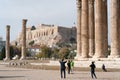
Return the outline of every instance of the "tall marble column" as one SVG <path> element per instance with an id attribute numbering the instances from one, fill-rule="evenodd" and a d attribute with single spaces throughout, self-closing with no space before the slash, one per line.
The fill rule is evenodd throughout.
<path id="1" fill-rule="evenodd" d="M 24 60 L 26 57 L 26 27 L 27 19 L 23 19 L 22 22 L 22 52 L 20 60 Z"/>
<path id="2" fill-rule="evenodd" d="M 77 28 L 77 54 L 75 58 L 75 59 L 79 60 L 79 59 L 81 55 L 81 0 L 77 0 L 77 4 L 76 2 L 77 6 L 77 26 L 76 24 Z"/>
<path id="3" fill-rule="evenodd" d="M 6 60 L 4 61 L 10 60 L 10 25 L 7 25 L 6 28 L 6 44 L 5 49 L 6 53 L 5 56 L 6 56 L 4 60 Z"/>
<path id="4" fill-rule="evenodd" d="M 118 21 L 119 25 L 119 43 L 120 41 L 120 0 L 118 0 L 118 9 L 119 19 L 119 23 Z"/>
<path id="5" fill-rule="evenodd" d="M 89 42 L 88 29 L 88 0 L 82 0 L 82 7 L 81 20 L 81 44 L 82 42 L 81 46 L 82 50 L 81 57 L 84 58 L 88 58 L 89 50 Z"/>
<path id="6" fill-rule="evenodd" d="M 103 42 L 104 44 L 103 37 L 104 33 L 103 32 L 103 28 L 102 17 L 103 19 L 102 10 L 102 0 L 95 0 L 95 53 L 94 58 L 100 58 L 104 57 L 104 52 L 103 54 L 104 50 L 103 52 L 104 48 L 103 50 L 104 47 L 104 45 Z"/>
<path id="7" fill-rule="evenodd" d="M 89 0 L 89 55 L 92 57 L 94 55 L 95 51 L 95 34 L 94 36 L 95 31 L 94 18 L 94 0 Z"/>
<path id="8" fill-rule="evenodd" d="M 105 57 L 109 56 L 108 55 L 108 24 L 107 19 L 108 21 L 107 17 L 108 19 L 107 15 L 108 17 L 107 12 L 107 0 L 103 0 L 102 4 L 104 5 L 102 6 L 103 8 L 102 7 L 103 13 L 103 33 L 104 31 L 103 39 L 104 45 L 103 43 L 104 47 L 103 49 L 104 53 L 103 51 Z"/>
<path id="9" fill-rule="evenodd" d="M 119 16 L 118 18 L 119 15 L 118 10 L 119 12 L 118 7 L 118 0 L 110 0 L 110 13 L 111 13 L 110 17 L 111 21 L 110 22 L 110 28 L 111 26 L 110 30 L 111 28 L 110 32 L 111 36 L 110 34 L 111 38 L 111 52 L 110 57 L 111 57 L 115 58 L 120 57 L 120 48 L 119 35 L 119 26 L 120 28 L 119 23 Z"/>

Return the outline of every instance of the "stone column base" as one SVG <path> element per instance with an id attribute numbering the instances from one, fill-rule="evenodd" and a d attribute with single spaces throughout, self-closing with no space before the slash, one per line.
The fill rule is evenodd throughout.
<path id="1" fill-rule="evenodd" d="M 80 54 L 77 54 L 75 58 L 75 60 L 80 60 L 80 56 L 81 58 Z"/>
<path id="2" fill-rule="evenodd" d="M 81 58 L 89 58 L 91 56 L 87 55 L 81 55 Z"/>
<path id="3" fill-rule="evenodd" d="M 88 61 L 89 59 L 90 58 L 85 58 L 81 56 L 79 60 L 82 61 Z"/>
<path id="4" fill-rule="evenodd" d="M 93 53 L 89 53 L 89 58 L 91 58 L 95 55 Z"/>
<path id="5" fill-rule="evenodd" d="M 10 61 L 10 58 L 4 58 L 4 61 Z"/>
<path id="6" fill-rule="evenodd" d="M 21 57 L 20 60 L 25 60 L 26 58 L 25 57 Z"/>
<path id="7" fill-rule="evenodd" d="M 109 58 L 120 58 L 120 55 L 111 55 L 109 56 L 107 57 Z"/>
<path id="8" fill-rule="evenodd" d="M 106 58 L 106 56 L 104 55 L 95 55 L 91 58 Z"/>

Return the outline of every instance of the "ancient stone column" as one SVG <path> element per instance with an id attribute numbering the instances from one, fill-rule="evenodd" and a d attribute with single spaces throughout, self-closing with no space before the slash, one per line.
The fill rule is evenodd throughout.
<path id="1" fill-rule="evenodd" d="M 89 42 L 88 29 L 88 0 L 82 0 L 82 7 L 81 20 L 81 44 L 82 42 L 81 46 L 82 50 L 81 57 L 84 58 L 88 58 L 89 50 Z"/>
<path id="2" fill-rule="evenodd" d="M 104 45 L 103 43 L 104 46 L 103 51 L 105 52 L 103 52 L 106 58 L 108 55 L 108 28 L 107 15 L 108 17 L 107 12 L 107 0 L 103 0 L 103 3 L 102 1 L 103 7 L 102 5 L 103 9 L 102 7 L 103 12 L 102 10 L 103 14 L 103 23 L 102 21 L 103 25 L 103 33 L 104 31 L 103 39 Z"/>
<path id="3" fill-rule="evenodd" d="M 104 57 L 104 52 L 103 54 L 104 50 L 103 52 L 104 48 L 103 50 L 104 46 L 104 45 L 103 42 L 104 44 L 103 35 L 104 35 L 103 30 L 103 26 L 102 19 L 103 21 L 102 17 L 103 19 L 102 10 L 102 0 L 95 0 L 95 53 L 94 58 L 100 58 Z"/>
<path id="4" fill-rule="evenodd" d="M 26 57 L 26 27 L 27 19 L 23 19 L 22 22 L 22 52 L 20 60 L 24 60 Z"/>
<path id="5" fill-rule="evenodd" d="M 119 17 L 118 10 L 119 12 L 118 7 L 118 0 L 110 0 L 110 13 L 111 13 L 110 18 L 111 20 L 110 21 L 110 25 L 111 29 L 110 27 L 111 31 L 110 29 L 111 43 L 111 52 L 110 57 L 111 57 L 115 58 L 120 57 L 120 48 L 119 35 L 119 26 L 120 28 L 119 23 Z"/>
<path id="6" fill-rule="evenodd" d="M 77 28 L 77 54 L 75 58 L 76 59 L 78 60 L 80 58 L 81 52 L 81 0 L 77 0 L 77 4 L 76 2 L 77 6 L 77 26 L 76 24 Z"/>
<path id="7" fill-rule="evenodd" d="M 92 57 L 94 55 L 95 51 L 95 36 L 94 38 L 95 34 L 94 36 L 95 32 L 94 18 L 94 0 L 89 0 L 89 55 Z"/>
<path id="8" fill-rule="evenodd" d="M 6 56 L 4 60 L 6 60 L 4 61 L 10 60 L 10 25 L 7 25 L 6 28 L 6 46 L 5 47 L 6 53 L 5 57 Z"/>
<path id="9" fill-rule="evenodd" d="M 118 0 L 118 9 L 119 19 L 119 23 L 118 21 L 119 25 L 119 43 L 120 41 L 120 0 Z"/>

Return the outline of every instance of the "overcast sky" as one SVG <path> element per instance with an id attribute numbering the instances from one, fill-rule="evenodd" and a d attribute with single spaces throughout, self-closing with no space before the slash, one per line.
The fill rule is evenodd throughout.
<path id="1" fill-rule="evenodd" d="M 16 38 L 18 34 L 21 30 L 22 24 L 22 19 L 28 19 L 27 26 L 30 26 L 40 24 L 42 23 L 47 24 L 53 24 L 63 26 L 70 27 L 68 26 L 73 26 L 75 21 L 76 21 L 76 0 L 0 0 L 0 36 L 2 36 L 5 41 L 6 29 L 6 25 L 11 25 L 10 34 L 11 35 L 10 37 L 11 41 L 16 39 Z"/>

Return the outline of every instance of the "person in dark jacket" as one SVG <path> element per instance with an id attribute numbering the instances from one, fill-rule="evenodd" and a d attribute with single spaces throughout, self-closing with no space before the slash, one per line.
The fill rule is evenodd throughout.
<path id="1" fill-rule="evenodd" d="M 91 65 L 90 64 L 91 70 L 91 75 L 92 79 L 94 75 L 95 78 L 97 78 L 95 73 L 95 69 L 96 67 L 93 61 Z"/>
<path id="2" fill-rule="evenodd" d="M 66 78 L 66 68 L 65 63 L 68 61 L 64 61 L 64 60 L 63 58 L 60 62 L 59 60 L 60 66 L 60 68 L 61 78 L 63 78 L 63 72 L 64 74 L 64 78 Z"/>
<path id="3" fill-rule="evenodd" d="M 107 71 L 104 64 L 102 65 L 102 69 L 104 72 L 108 72 Z"/>
<path id="4" fill-rule="evenodd" d="M 71 67 L 70 64 L 71 63 L 69 59 L 67 63 L 68 69 L 68 74 L 70 74 Z"/>

